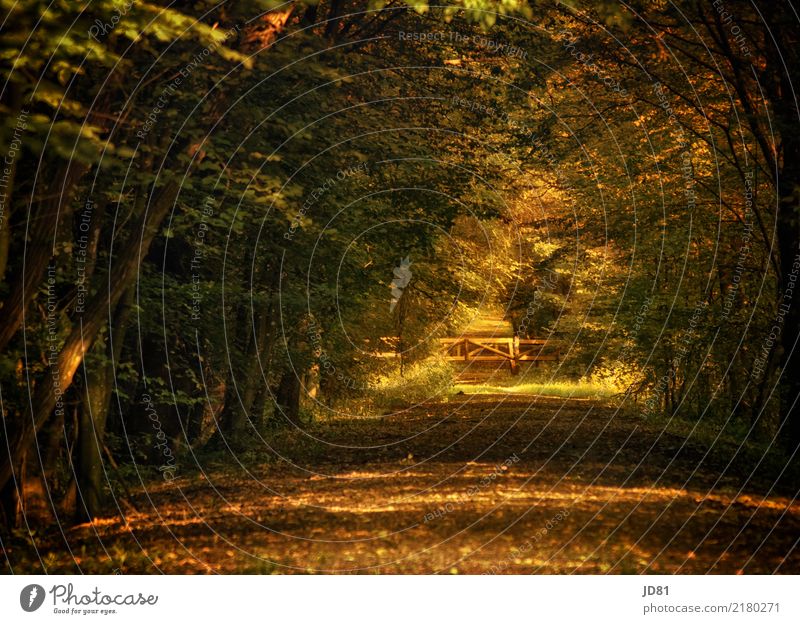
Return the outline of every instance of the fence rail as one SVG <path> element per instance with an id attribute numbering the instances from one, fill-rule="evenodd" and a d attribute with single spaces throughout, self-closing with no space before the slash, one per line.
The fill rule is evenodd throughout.
<path id="1" fill-rule="evenodd" d="M 539 339 L 521 339 L 517 337 L 485 338 L 461 337 L 459 338 L 444 338 L 439 341 L 445 351 L 445 359 L 452 361 L 508 361 L 513 375 L 518 372 L 519 362 L 560 361 L 560 346 L 557 342 Z"/>

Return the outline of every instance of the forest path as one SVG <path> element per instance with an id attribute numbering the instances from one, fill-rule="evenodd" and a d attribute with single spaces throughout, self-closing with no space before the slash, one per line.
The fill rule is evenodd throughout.
<path id="1" fill-rule="evenodd" d="M 622 415 L 600 402 L 513 395 L 462 395 L 447 403 L 423 404 L 381 419 L 333 419 L 310 428 L 315 440 L 299 431 L 278 433 L 269 442 L 284 459 L 264 461 L 265 452 L 244 454 L 235 470 L 230 456 L 223 457 L 200 478 L 186 465 L 173 483 L 159 483 L 134 496 L 139 512 L 128 515 L 127 524 L 114 517 L 74 529 L 67 534 L 80 565 L 95 566 L 105 558 L 98 539 L 112 556 L 107 568 L 127 572 L 293 572 L 471 573 L 496 572 L 514 573 L 749 572 L 800 572 L 800 554 L 792 542 L 800 533 L 800 505 L 792 502 L 788 485 L 765 500 L 755 493 L 768 491 L 775 477 L 764 473 L 748 479 L 758 458 L 738 458 L 726 472 L 725 448 L 704 456 L 706 450 L 640 419 Z"/>
<path id="2" fill-rule="evenodd" d="M 494 338 L 514 336 L 514 330 L 511 322 L 506 319 L 503 310 L 492 310 L 483 312 L 481 315 L 475 317 L 459 334 L 462 337 L 473 337 L 478 338 L 483 337 Z"/>

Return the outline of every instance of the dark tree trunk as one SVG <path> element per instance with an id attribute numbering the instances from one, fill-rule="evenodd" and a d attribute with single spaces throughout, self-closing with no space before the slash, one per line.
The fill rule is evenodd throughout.
<path id="1" fill-rule="evenodd" d="M 5 526 L 9 528 L 16 528 L 22 511 L 21 485 L 25 480 L 25 455 L 20 456 L 20 463 L 15 468 L 14 478 L 7 481 L 0 489 L 0 507 L 2 511 L 2 519 Z"/>
<path id="2" fill-rule="evenodd" d="M 245 428 L 246 418 L 243 394 L 248 365 L 247 361 L 250 348 L 251 334 L 248 330 L 247 309 L 243 306 L 239 306 L 233 322 L 230 326 L 231 335 L 235 337 L 236 350 L 232 349 L 227 350 L 229 361 L 229 377 L 226 388 L 221 426 L 222 432 L 227 438 L 238 439 Z M 237 353 L 243 354 L 240 358 Z M 233 355 L 236 359 L 231 359 Z"/>
<path id="3" fill-rule="evenodd" d="M 300 405 L 301 387 L 300 379 L 294 371 L 290 370 L 284 372 L 281 377 L 275 397 L 276 405 L 276 410 L 291 422 L 296 422 L 298 418 Z"/>
<path id="4" fill-rule="evenodd" d="M 104 498 L 103 491 L 103 456 L 105 428 L 114 386 L 114 370 L 119 363 L 134 297 L 135 289 L 129 288 L 119 305 L 108 341 L 103 341 L 99 346 L 104 358 L 87 372 L 83 400 L 80 413 L 75 465 L 77 486 L 76 517 L 79 522 L 88 521 L 97 516 L 102 508 Z"/>
<path id="5" fill-rule="evenodd" d="M 224 433 L 234 439 L 238 439 L 247 431 L 248 425 L 255 416 L 254 412 L 259 394 L 264 386 L 262 367 L 266 373 L 268 369 L 268 355 L 266 351 L 270 343 L 269 334 L 272 329 L 272 325 L 268 309 L 260 314 L 252 324 L 249 319 L 239 325 L 249 335 L 243 362 L 232 365 L 232 371 L 237 371 L 237 378 L 229 383 L 225 406 L 224 425 Z"/>
<path id="6" fill-rule="evenodd" d="M 22 325 L 27 306 L 39 290 L 53 254 L 53 244 L 58 234 L 60 224 L 64 222 L 65 217 L 70 214 L 74 192 L 78 182 L 86 171 L 88 167 L 74 161 L 68 165 L 64 165 L 45 191 L 48 196 L 56 196 L 52 199 L 45 199 L 38 203 L 36 209 L 31 209 L 28 222 L 30 227 L 28 233 L 29 239 L 24 248 L 22 265 L 19 269 L 18 276 L 0 310 L 0 350 L 4 349 Z"/>

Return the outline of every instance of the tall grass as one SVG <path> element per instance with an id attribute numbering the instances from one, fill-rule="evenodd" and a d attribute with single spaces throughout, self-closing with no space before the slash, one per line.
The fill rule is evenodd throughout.
<path id="1" fill-rule="evenodd" d="M 399 365 L 389 367 L 369 380 L 368 389 L 360 394 L 338 399 L 333 410 L 314 409 L 315 418 L 321 420 L 331 420 L 357 418 L 380 418 L 389 413 L 410 407 L 419 402 L 446 398 L 451 395 L 455 374 L 451 364 L 442 358 L 433 357 L 406 366 L 401 374 Z"/>
<path id="2" fill-rule="evenodd" d="M 548 396 L 563 398 L 611 398 L 620 392 L 615 388 L 602 384 L 586 381 L 569 381 L 535 382 L 527 381 L 506 383 L 498 379 L 498 383 L 488 384 L 456 384 L 453 388 L 453 393 L 476 394 L 509 394 Z"/>
<path id="3" fill-rule="evenodd" d="M 376 378 L 370 385 L 372 395 L 377 404 L 391 407 L 395 404 L 410 404 L 447 395 L 452 389 L 455 377 L 455 372 L 449 362 L 439 357 L 433 357 L 408 366 L 401 375 L 399 367 L 389 373 Z"/>
<path id="4" fill-rule="evenodd" d="M 552 379 L 553 371 L 549 367 L 541 369 L 530 367 L 515 376 L 499 374 L 493 376 L 484 382 L 458 383 L 453 388 L 453 393 L 476 394 L 510 394 L 548 396 L 563 398 L 590 398 L 607 399 L 620 394 L 621 388 L 607 379 L 583 378 L 563 378 L 556 380 Z"/>

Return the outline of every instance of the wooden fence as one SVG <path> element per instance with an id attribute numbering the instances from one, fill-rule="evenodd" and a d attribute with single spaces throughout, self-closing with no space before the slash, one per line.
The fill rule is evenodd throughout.
<path id="1" fill-rule="evenodd" d="M 445 351 L 446 360 L 467 362 L 480 361 L 508 361 L 512 374 L 517 374 L 520 362 L 560 361 L 560 346 L 558 342 L 539 339 L 522 339 L 515 337 L 481 338 L 467 337 L 460 338 L 444 338 L 439 340 Z"/>

